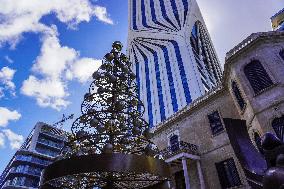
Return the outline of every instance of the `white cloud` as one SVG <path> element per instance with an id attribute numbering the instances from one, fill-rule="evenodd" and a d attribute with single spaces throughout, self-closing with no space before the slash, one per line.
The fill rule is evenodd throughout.
<path id="1" fill-rule="evenodd" d="M 79 22 L 89 22 L 92 17 L 95 16 L 101 21 L 110 24 L 114 22 L 109 18 L 105 7 L 94 5 L 88 0 L 43 0 L 0 0 L 0 20 L 1 18 L 0 27 L 0 45 L 6 42 L 10 43 L 14 47 L 21 38 L 23 33 L 30 32 L 35 32 L 44 33 L 49 30 L 49 27 L 40 22 L 42 17 L 49 14 L 54 13 L 59 20 L 64 23 L 68 24 L 68 26 L 72 27 L 76 26 Z"/>
<path id="2" fill-rule="evenodd" d="M 109 24 L 113 24 L 113 20 L 109 18 L 111 17 L 108 16 L 107 9 L 105 7 L 97 6 L 96 6 L 94 10 L 94 12 L 98 19 L 99 20 Z"/>
<path id="3" fill-rule="evenodd" d="M 21 135 L 19 135 L 15 133 L 9 129 L 5 129 L 4 131 L 3 129 L 3 132 L 7 138 L 9 140 L 11 149 L 19 149 L 21 146 L 24 140 L 24 137 Z"/>
<path id="4" fill-rule="evenodd" d="M 98 20 L 110 24 L 114 24 L 110 18 L 105 7 L 92 4 L 90 0 L 46 0 L 42 1 L 38 0 L 0 0 L 0 46 L 8 42 L 14 48 L 25 33 L 29 32 L 38 33 L 42 36 L 42 45 L 40 53 L 36 59 L 32 68 L 33 74 L 28 77 L 23 83 L 21 90 L 22 93 L 36 99 L 38 105 L 42 107 L 50 107 L 59 110 L 68 106 L 70 102 L 65 99 L 69 96 L 68 89 L 68 81 L 73 79 L 82 82 L 86 82 L 91 75 L 98 67 L 98 61 L 90 58 L 84 58 L 80 57 L 80 53 L 74 49 L 66 46 L 61 46 L 58 36 L 56 26 L 48 26 L 41 22 L 41 18 L 47 15 L 54 14 L 60 22 L 67 24 L 71 28 L 82 22 L 89 22 L 94 15 Z M 13 87 L 10 81 L 8 86 Z M 4 91 L 0 89 L 0 94 Z"/>
<path id="5" fill-rule="evenodd" d="M 8 125 L 9 121 L 14 121 L 20 119 L 21 115 L 20 113 L 16 111 L 17 110 L 12 111 L 4 107 L 0 107 L 0 127 L 6 127 Z"/>
<path id="6" fill-rule="evenodd" d="M 0 84 L 5 85 L 3 86 L 9 89 L 13 90 L 15 89 L 15 85 L 12 81 L 15 73 L 17 71 L 15 70 L 14 70 L 8 67 L 3 67 L 0 71 Z"/>
<path id="7" fill-rule="evenodd" d="M 83 58 L 78 60 L 72 65 L 71 66 L 70 70 L 67 70 L 66 74 L 68 79 L 76 79 L 80 81 L 82 83 L 84 83 L 88 81 L 94 72 L 95 71 L 99 68 L 101 64 L 101 60 L 97 60 L 89 58 Z"/>
<path id="8" fill-rule="evenodd" d="M 12 69 L 8 67 L 3 67 L 0 71 L 0 98 L 4 96 L 4 90 L 6 90 L 10 92 L 14 97 L 15 95 L 15 85 L 12 80 L 13 80 L 16 70 Z"/>
<path id="9" fill-rule="evenodd" d="M 8 63 L 12 64 L 14 62 L 7 54 L 4 58 Z"/>
<path id="10" fill-rule="evenodd" d="M 0 148 L 3 148 L 5 145 L 5 135 L 2 133 L 0 133 Z"/>
<path id="11" fill-rule="evenodd" d="M 41 48 L 41 52 L 39 56 L 37 57 L 36 62 L 33 67 L 33 71 L 40 73 L 48 77 L 56 78 L 60 77 L 60 74 L 65 70 L 68 65 L 69 64 L 70 64 L 78 57 L 78 53 L 73 49 L 66 46 L 61 46 L 58 39 L 56 31 L 55 31 L 43 37 L 43 44 Z"/>
<path id="12" fill-rule="evenodd" d="M 65 46 L 61 46 L 58 38 L 55 28 L 54 31 L 47 34 L 42 38 L 42 43 L 41 52 L 39 56 L 38 56 L 32 69 L 34 73 L 41 76 L 41 79 L 38 79 L 35 75 L 31 75 L 28 79 L 24 81 L 21 90 L 23 94 L 28 96 L 33 97 L 37 100 L 37 104 L 42 107 L 50 107 L 55 109 L 59 111 L 60 110 L 67 107 L 70 103 L 66 98 L 69 96 L 68 89 L 68 80 L 77 80 L 81 82 L 85 82 L 89 79 L 93 72 L 97 70 L 100 65 L 100 61 L 89 58 L 81 58 L 79 52 L 72 48 Z"/>
<path id="13" fill-rule="evenodd" d="M 5 96 L 4 93 L 4 89 L 0 87 L 0 99 Z"/>
<path id="14" fill-rule="evenodd" d="M 41 80 L 36 78 L 35 76 L 29 76 L 29 78 L 23 82 L 22 88 L 21 89 L 22 93 L 28 96 L 36 98 L 37 102 L 38 105 L 42 107 L 50 107 L 59 110 L 66 107 L 71 103 L 66 100 L 66 99 L 69 95 L 67 91 L 67 86 L 60 80 L 52 78 L 45 78 Z"/>

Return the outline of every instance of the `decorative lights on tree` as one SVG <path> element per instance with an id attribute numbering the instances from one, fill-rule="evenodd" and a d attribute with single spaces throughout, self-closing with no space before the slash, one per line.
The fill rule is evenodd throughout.
<path id="1" fill-rule="evenodd" d="M 48 167 L 43 174 L 42 183 L 42 188 L 91 188 L 95 187 L 110 188 L 145 188 L 166 180 L 169 178 L 169 170 L 167 164 L 160 160 L 153 157 L 157 152 L 154 144 L 150 141 L 151 135 L 149 125 L 142 117 L 144 112 L 144 106 L 137 96 L 136 76 L 131 70 L 132 63 L 128 61 L 128 57 L 121 52 L 123 44 L 114 41 L 111 52 L 106 54 L 100 69 L 93 74 L 94 80 L 90 86 L 89 91 L 85 96 L 81 108 L 82 115 L 72 124 L 72 134 L 69 138 L 69 142 L 63 151 L 63 159 L 56 162 Z"/>

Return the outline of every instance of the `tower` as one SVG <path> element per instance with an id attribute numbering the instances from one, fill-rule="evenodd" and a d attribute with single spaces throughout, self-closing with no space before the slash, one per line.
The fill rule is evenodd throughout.
<path id="1" fill-rule="evenodd" d="M 146 107 L 145 117 L 151 126 L 157 125 L 190 103 L 216 86 L 221 81 L 222 75 L 222 71 L 216 53 L 214 49 L 199 8 L 195 0 L 129 0 L 129 23 L 128 52 L 130 59 L 134 64 L 133 69 L 137 76 L 138 92 L 138 96 L 142 100 Z"/>
<path id="2" fill-rule="evenodd" d="M 284 30 L 284 9 L 281 10 L 273 16 L 271 17 L 272 27 L 274 31 L 278 30 L 281 31 L 279 30 Z"/>

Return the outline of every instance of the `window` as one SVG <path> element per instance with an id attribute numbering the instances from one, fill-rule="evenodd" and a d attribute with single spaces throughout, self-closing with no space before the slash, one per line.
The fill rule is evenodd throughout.
<path id="1" fill-rule="evenodd" d="M 218 111 L 216 111 L 208 115 L 208 117 L 210 125 L 212 132 L 213 136 L 214 135 L 218 134 L 224 130 L 223 125 L 221 121 L 221 119 Z"/>
<path id="2" fill-rule="evenodd" d="M 238 172 L 235 165 L 233 158 L 231 158 L 226 160 L 215 164 L 218 174 L 219 179 L 221 186 L 222 189 L 225 189 L 233 187 L 240 186 L 241 184 L 241 183 Z"/>
<path id="3" fill-rule="evenodd" d="M 179 140 L 178 135 L 174 134 L 176 135 L 171 136 L 170 139 L 170 143 L 171 151 L 174 152 L 178 151 L 179 149 Z"/>
<path id="4" fill-rule="evenodd" d="M 257 148 L 262 155 L 264 153 L 262 147 L 261 142 L 261 138 L 257 132 L 255 132 L 254 135 L 254 140 L 256 144 Z"/>
<path id="5" fill-rule="evenodd" d="M 284 49 L 282 49 L 279 53 L 280 57 L 284 60 Z"/>
<path id="6" fill-rule="evenodd" d="M 262 65 L 258 60 L 254 60 L 244 67 L 244 72 L 251 85 L 253 89 L 256 94 L 267 88 L 273 84 L 273 83 L 269 76 Z"/>
<path id="7" fill-rule="evenodd" d="M 241 110 L 243 110 L 245 108 L 246 104 L 237 85 L 238 84 L 234 81 L 232 81 L 232 90 L 236 99 Z"/>
<path id="8" fill-rule="evenodd" d="M 186 189 L 185 179 L 184 178 L 184 173 L 183 171 L 179 171 L 174 174 L 175 182 L 177 189 Z"/>
<path id="9" fill-rule="evenodd" d="M 284 141 L 284 116 L 283 116 L 279 118 L 275 118 L 272 122 L 272 126 L 277 136 L 280 140 Z"/>
<path id="10" fill-rule="evenodd" d="M 191 45 L 194 53 L 198 55 L 199 53 L 198 37 L 198 28 L 197 23 L 195 23 L 192 29 L 190 40 Z"/>

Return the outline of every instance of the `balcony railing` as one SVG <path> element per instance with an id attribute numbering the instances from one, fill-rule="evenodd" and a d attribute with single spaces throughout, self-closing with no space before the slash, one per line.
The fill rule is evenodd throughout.
<path id="1" fill-rule="evenodd" d="M 10 173 L 16 173 L 24 175 L 28 174 L 26 175 L 36 176 L 40 176 L 42 171 L 42 169 L 38 169 L 32 168 L 29 167 L 29 168 L 16 169 L 15 167 L 11 168 Z"/>
<path id="2" fill-rule="evenodd" d="M 181 153 L 185 153 L 193 155 L 199 155 L 199 151 L 197 146 L 196 145 L 181 141 L 178 142 L 173 145 L 172 145 L 161 151 L 160 154 L 164 159 L 168 159 L 172 157 Z"/>
<path id="3" fill-rule="evenodd" d="M 21 155 L 17 155 L 15 158 L 16 161 L 22 161 L 29 162 L 45 166 L 47 166 L 52 162 L 50 161 L 41 159 L 31 156 Z"/>
<path id="4" fill-rule="evenodd" d="M 48 147 L 57 148 L 55 149 L 61 150 L 64 146 L 63 142 L 62 144 L 61 144 L 53 142 L 46 140 L 41 140 L 43 139 L 39 140 L 38 139 L 38 143 L 39 143 L 43 145 L 50 146 Z"/>

